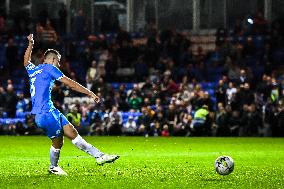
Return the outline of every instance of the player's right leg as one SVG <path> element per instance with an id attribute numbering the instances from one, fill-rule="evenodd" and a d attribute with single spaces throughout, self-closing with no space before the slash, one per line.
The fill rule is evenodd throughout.
<path id="1" fill-rule="evenodd" d="M 60 123 L 60 118 L 58 112 L 54 110 L 44 113 L 35 115 L 35 120 L 38 127 L 43 129 L 51 140 L 52 144 L 50 148 L 50 161 L 49 172 L 53 174 L 60 175 L 67 175 L 58 165 L 59 160 L 60 156 L 60 151 L 63 144 L 63 131 L 62 127 Z"/>
<path id="2" fill-rule="evenodd" d="M 51 139 L 52 141 L 52 145 L 50 149 L 50 163 L 49 172 L 53 174 L 60 175 L 67 175 L 67 173 L 60 168 L 58 164 L 60 156 L 60 151 L 63 145 L 63 136 L 59 136 L 59 137 Z"/>
<path id="3" fill-rule="evenodd" d="M 113 162 L 119 158 L 119 156 L 117 155 L 111 155 L 105 154 L 103 153 L 93 146 L 85 141 L 78 133 L 74 126 L 69 123 L 64 126 L 63 125 L 64 135 L 70 139 L 75 146 L 83 151 L 96 158 L 97 162 L 99 165 L 103 165 L 105 163 L 109 163 Z"/>

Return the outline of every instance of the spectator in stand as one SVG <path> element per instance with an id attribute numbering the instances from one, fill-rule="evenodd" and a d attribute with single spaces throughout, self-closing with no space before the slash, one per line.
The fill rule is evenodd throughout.
<path id="1" fill-rule="evenodd" d="M 117 107 L 115 106 L 113 106 L 112 110 L 109 114 L 110 119 L 111 123 L 111 125 L 108 131 L 108 134 L 111 135 L 121 135 L 122 131 L 122 116 L 121 112 L 119 112 Z"/>
<path id="2" fill-rule="evenodd" d="M 160 98 L 156 98 L 155 103 L 155 104 L 151 106 L 151 110 L 152 109 L 156 111 L 158 111 L 160 106 L 162 108 L 161 98 L 160 100 Z"/>
<path id="3" fill-rule="evenodd" d="M 249 113 L 249 106 L 246 104 L 245 103 L 242 107 L 242 110 L 240 110 L 241 114 L 240 119 L 240 123 L 239 136 L 246 136 L 246 130 L 249 126 L 248 125 L 249 115 L 248 117 Z"/>
<path id="4" fill-rule="evenodd" d="M 128 103 L 120 97 L 120 93 L 116 91 L 115 93 L 114 91 L 114 100 L 113 98 L 114 102 L 114 105 L 120 108 L 119 109 L 119 110 L 127 112 L 125 111 L 128 111 L 129 107 Z"/>
<path id="5" fill-rule="evenodd" d="M 18 98 L 14 91 L 13 85 L 12 84 L 8 84 L 7 88 L 7 92 L 5 96 L 5 102 L 6 106 L 5 109 L 7 113 L 8 117 L 13 118 L 16 116 L 16 107 L 18 100 Z"/>
<path id="6" fill-rule="evenodd" d="M 97 64 L 96 60 L 93 60 L 91 66 L 87 71 L 87 73 L 86 80 L 90 80 L 92 82 L 96 80 L 97 78 L 96 79 L 97 75 Z"/>
<path id="7" fill-rule="evenodd" d="M 16 107 L 16 112 L 24 112 L 28 111 L 28 108 L 29 100 L 25 99 L 24 96 L 23 92 L 20 92 L 18 96 L 18 101 Z"/>
<path id="8" fill-rule="evenodd" d="M 178 113 L 177 113 L 175 105 L 171 104 L 168 107 L 168 108 L 165 115 L 167 122 L 168 128 L 171 135 L 173 134 L 173 131 L 177 124 L 178 120 Z"/>
<path id="9" fill-rule="evenodd" d="M 5 125 L 7 126 L 3 128 L 3 134 L 8 135 L 16 135 L 16 125 L 13 123 L 9 123 L 11 124 Z"/>
<path id="10" fill-rule="evenodd" d="M 107 113 L 105 114 L 104 115 L 102 120 L 102 124 L 100 126 L 100 124 L 98 125 L 97 123 L 96 128 L 95 130 L 97 135 L 101 135 L 105 134 L 110 135 L 110 129 L 112 125 L 112 123 L 108 113 Z"/>
<path id="11" fill-rule="evenodd" d="M 105 118 L 103 117 L 107 117 L 109 118 L 108 114 L 103 111 L 102 108 L 98 111 L 99 110 L 94 110 L 94 106 L 89 112 L 88 118 L 89 116 L 90 120 L 90 135 L 102 135 L 106 134 L 107 126 L 107 124 L 111 121 L 106 122 Z"/>
<path id="12" fill-rule="evenodd" d="M 242 98 L 243 104 L 247 104 L 250 105 L 254 103 L 255 101 L 255 97 L 253 92 L 249 83 L 244 83 L 244 89 L 242 93 L 243 93 L 242 96 Z"/>
<path id="13" fill-rule="evenodd" d="M 192 120 L 192 116 L 186 113 L 181 113 L 180 116 L 178 123 L 174 128 L 174 132 L 173 135 L 178 136 L 189 136 L 191 134 L 190 129 L 190 125 Z"/>
<path id="14" fill-rule="evenodd" d="M 26 128 L 26 132 L 23 134 L 28 135 L 41 135 L 43 134 L 43 130 L 40 128 L 36 127 L 35 118 L 33 115 L 26 115 L 24 126 Z"/>
<path id="15" fill-rule="evenodd" d="M 134 91 L 131 95 L 128 101 L 129 105 L 130 108 L 132 109 L 139 110 L 141 108 L 142 104 L 142 98 L 138 96 L 137 95 L 136 91 Z"/>
<path id="16" fill-rule="evenodd" d="M 134 136 L 137 130 L 137 126 L 135 121 L 134 120 L 133 116 L 129 116 L 127 121 L 123 126 L 122 130 L 124 134 L 133 136 L 133 134 Z"/>
<path id="17" fill-rule="evenodd" d="M 151 103 L 149 98 L 148 97 L 144 97 L 143 107 L 144 106 L 150 107 L 150 108 L 152 111 L 151 107 Z"/>
<path id="18" fill-rule="evenodd" d="M 57 33 L 56 32 L 54 28 L 52 27 L 51 23 L 52 22 L 48 19 L 47 18 L 46 25 L 41 32 L 39 31 L 40 38 L 40 42 L 42 42 L 43 48 L 46 49 L 50 48 L 54 48 L 54 46 L 55 46 L 58 39 Z"/>
<path id="19" fill-rule="evenodd" d="M 256 91 L 259 95 L 260 96 L 261 96 L 263 101 L 267 101 L 267 100 L 270 96 L 270 95 L 272 88 L 271 78 L 267 75 L 265 73 L 262 77 L 262 81 L 260 81 L 256 87 Z"/>
<path id="20" fill-rule="evenodd" d="M 243 84 L 249 82 L 249 81 L 246 71 L 243 69 L 240 70 L 240 75 L 237 82 L 239 84 Z"/>
<path id="21" fill-rule="evenodd" d="M 217 127 L 216 136 L 230 136 L 230 123 L 229 125 L 230 116 L 228 112 L 226 110 L 223 103 L 218 103 L 218 109 L 216 113 L 216 121 Z"/>
<path id="22" fill-rule="evenodd" d="M 95 79 L 98 78 L 105 78 L 106 71 L 105 68 L 105 61 L 101 60 L 102 61 L 99 61 L 97 68 L 97 75 Z"/>
<path id="23" fill-rule="evenodd" d="M 217 102 L 217 103 L 221 103 L 225 104 L 226 100 L 226 88 L 223 80 L 219 80 L 218 84 L 215 90 L 215 94 Z"/>
<path id="24" fill-rule="evenodd" d="M 77 126 L 77 130 L 80 132 L 78 129 L 80 129 L 81 123 L 80 125 L 82 116 L 79 112 L 78 108 L 76 104 L 72 104 L 71 106 L 70 104 L 70 111 L 66 116 L 69 122 L 75 126 L 76 128 Z"/>
<path id="25" fill-rule="evenodd" d="M 127 95 L 126 91 L 125 86 L 126 85 L 122 84 L 119 86 L 118 93 L 119 91 L 119 95 L 122 101 L 125 102 L 127 101 Z"/>
<path id="26" fill-rule="evenodd" d="M 226 90 L 227 102 L 229 104 L 231 104 L 233 97 L 237 91 L 238 90 L 234 87 L 234 83 L 233 82 L 229 82 L 228 89 Z"/>
<path id="27" fill-rule="evenodd" d="M 82 117 L 87 117 L 89 113 L 90 109 L 89 104 L 88 105 L 87 101 L 83 101 L 82 105 L 80 107 L 80 111 L 82 115 Z"/>
<path id="28" fill-rule="evenodd" d="M 148 137 L 150 133 L 151 119 L 151 117 L 149 116 L 147 107 L 143 106 L 141 109 L 141 112 L 143 114 L 139 116 L 137 121 L 138 129 L 138 134 L 141 135 L 145 135 L 143 136 Z"/>
<path id="29" fill-rule="evenodd" d="M 214 103 L 213 103 L 209 94 L 206 90 L 203 94 L 202 99 L 202 104 L 207 105 L 209 110 L 209 111 L 213 111 L 215 108 L 214 107 Z"/>
<path id="30" fill-rule="evenodd" d="M 9 38 L 7 43 L 6 52 L 6 57 L 9 68 L 9 70 L 10 74 L 17 68 L 19 64 L 18 57 L 18 48 L 15 44 L 13 38 Z"/>
<path id="31" fill-rule="evenodd" d="M 153 126 L 153 130 L 154 136 L 160 136 L 162 131 L 163 126 L 167 124 L 165 123 L 167 123 L 163 113 L 162 109 L 157 108 L 156 111 L 155 116 L 153 118 L 152 122 Z"/>
<path id="32" fill-rule="evenodd" d="M 245 126 L 248 126 L 246 127 L 245 128 L 245 136 L 259 136 L 259 130 L 263 128 L 263 125 L 261 112 L 256 109 L 256 105 L 255 104 L 251 104 L 248 108 L 248 121 Z"/>
<path id="33" fill-rule="evenodd" d="M 280 95 L 279 87 L 276 81 L 275 82 L 275 78 L 272 82 L 272 87 L 270 95 L 270 97 L 274 103 L 279 101 L 280 97 L 281 93 Z"/>
<path id="34" fill-rule="evenodd" d="M 164 125 L 161 133 L 161 136 L 165 137 L 169 137 L 170 135 L 169 129 L 168 125 Z"/>
<path id="35" fill-rule="evenodd" d="M 204 105 L 202 107 L 195 112 L 193 120 L 191 124 L 191 128 L 193 129 L 193 135 L 196 136 L 206 136 L 210 135 L 210 129 L 211 124 L 210 123 L 210 119 L 209 115 L 208 106 Z"/>
<path id="36" fill-rule="evenodd" d="M 106 83 L 105 83 L 103 78 L 102 77 L 98 78 L 95 82 L 94 80 L 91 90 L 92 91 L 95 93 L 99 93 L 98 92 L 102 93 L 103 96 L 105 96 L 107 92 L 107 88 Z"/>
<path id="37" fill-rule="evenodd" d="M 189 102 L 190 101 L 192 97 L 192 93 L 190 91 L 188 86 L 186 85 L 180 85 L 179 93 L 178 94 L 178 98 L 186 102 Z"/>
<path id="38" fill-rule="evenodd" d="M 147 78 L 144 84 L 141 89 L 141 91 L 143 94 L 143 96 L 148 97 L 148 98 L 152 96 L 152 90 L 153 86 L 151 81 L 150 78 Z"/>

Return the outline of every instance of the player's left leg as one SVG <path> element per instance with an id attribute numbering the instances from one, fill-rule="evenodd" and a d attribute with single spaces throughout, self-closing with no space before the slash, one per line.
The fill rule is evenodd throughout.
<path id="1" fill-rule="evenodd" d="M 111 155 L 105 154 L 100 151 L 96 148 L 84 140 L 78 133 L 74 126 L 70 124 L 67 124 L 63 126 L 64 134 L 64 135 L 70 139 L 75 146 L 83 151 L 96 158 L 98 164 L 101 164 L 113 162 L 120 157 L 116 155 Z"/>
<path id="2" fill-rule="evenodd" d="M 63 125 L 64 135 L 71 140 L 74 145 L 83 151 L 87 153 L 96 158 L 97 158 L 103 155 L 104 153 L 101 152 L 96 148 L 90 144 L 85 141 L 78 133 L 76 129 L 75 129 L 73 125 L 69 124 L 68 124 L 64 126 Z"/>

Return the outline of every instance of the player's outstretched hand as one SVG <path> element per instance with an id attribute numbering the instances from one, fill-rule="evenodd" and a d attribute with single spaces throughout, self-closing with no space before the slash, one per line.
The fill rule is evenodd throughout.
<path id="1" fill-rule="evenodd" d="M 29 43 L 34 44 L 33 34 L 29 34 L 31 35 L 27 36 L 27 38 L 29 42 Z"/>
<path id="2" fill-rule="evenodd" d="M 97 95 L 94 99 L 96 103 L 99 103 L 100 101 L 100 99 Z"/>
<path id="3" fill-rule="evenodd" d="M 99 103 L 100 102 L 100 98 L 96 95 L 93 93 L 89 96 L 91 96 L 91 98 L 93 98 L 96 103 Z"/>

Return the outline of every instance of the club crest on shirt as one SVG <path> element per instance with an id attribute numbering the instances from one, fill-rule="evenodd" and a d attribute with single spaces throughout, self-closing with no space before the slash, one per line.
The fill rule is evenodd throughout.
<path id="1" fill-rule="evenodd" d="M 56 133 L 57 135 L 61 133 L 61 130 L 57 130 Z"/>

